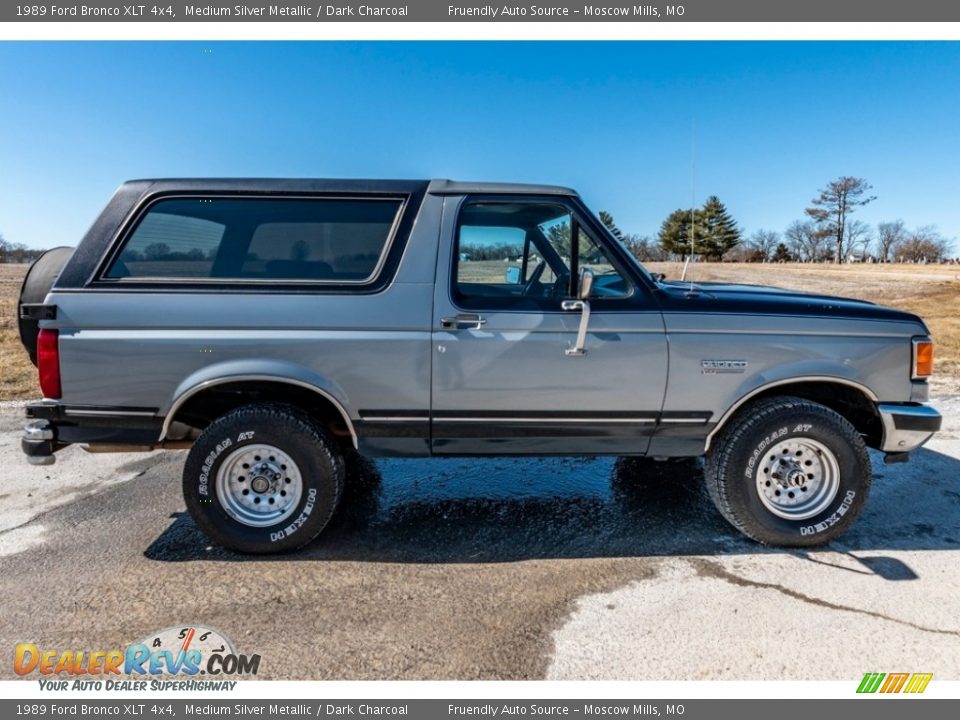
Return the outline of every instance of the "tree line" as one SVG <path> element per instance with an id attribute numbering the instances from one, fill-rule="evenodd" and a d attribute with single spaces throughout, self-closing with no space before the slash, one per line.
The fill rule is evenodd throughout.
<path id="1" fill-rule="evenodd" d="M 945 237 L 932 225 L 910 228 L 900 219 L 877 223 L 875 228 L 852 216 L 860 208 L 876 200 L 872 186 L 863 178 L 844 176 L 830 182 L 813 198 L 802 219 L 795 220 L 782 232 L 761 228 L 747 236 L 718 197 L 712 194 L 700 208 L 680 208 L 670 213 L 662 223 L 657 237 L 623 233 L 609 212 L 601 211 L 599 217 L 606 227 L 641 261 L 684 260 L 691 255 L 712 261 L 755 262 L 891 262 L 934 263 L 952 261 L 953 241 Z M 472 260 L 486 260 L 517 256 L 523 249 L 509 242 L 493 246 L 479 245 L 461 248 Z M 0 234 L 0 263 L 25 263 L 34 261 L 43 251 L 6 241 Z M 144 248 L 142 259 L 203 260 L 205 254 L 199 249 L 175 254 L 162 242 Z M 556 232 L 566 232 L 566 237 L 554 239 L 569 249 L 569 229 L 558 228 Z"/>
<path id="2" fill-rule="evenodd" d="M 28 263 L 33 261 L 42 254 L 45 250 L 32 249 L 21 243 L 12 243 L 8 241 L 0 234 L 0 263 Z"/>
<path id="3" fill-rule="evenodd" d="M 759 228 L 748 237 L 717 196 L 710 196 L 701 208 L 678 208 L 664 220 L 656 237 L 623 233 L 608 212 L 601 211 L 600 219 L 640 261 L 685 260 L 690 254 L 712 261 L 755 262 L 892 262 L 935 263 L 952 261 L 953 241 L 945 237 L 932 225 L 909 229 L 901 219 L 881 222 L 875 228 L 852 216 L 857 209 L 876 200 L 872 186 L 863 178 L 844 176 L 829 183 L 813 198 L 802 219 L 795 220 L 782 232 Z"/>

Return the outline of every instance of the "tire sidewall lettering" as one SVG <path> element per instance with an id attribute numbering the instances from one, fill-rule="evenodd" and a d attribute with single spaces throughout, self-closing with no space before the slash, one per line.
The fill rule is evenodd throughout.
<path id="1" fill-rule="evenodd" d="M 209 477 L 212 470 L 223 453 L 234 445 L 233 439 L 226 438 L 217 444 L 213 450 L 207 455 L 202 464 L 199 479 L 198 493 L 204 497 L 208 497 L 210 493 L 209 488 Z"/>
<path id="2" fill-rule="evenodd" d="M 801 526 L 800 531 L 801 536 L 812 536 L 824 532 L 833 526 L 843 518 L 849 511 L 856 497 L 857 493 L 852 490 L 848 490 L 845 494 L 843 501 L 830 516 L 819 522 L 813 525 Z"/>
<path id="3" fill-rule="evenodd" d="M 301 512 L 295 520 L 282 529 L 270 533 L 270 542 L 276 542 L 290 537 L 299 531 L 306 523 L 314 509 L 317 493 L 316 488 L 310 488 L 307 493 L 306 502 Z"/>
<path id="4" fill-rule="evenodd" d="M 754 473 L 757 462 L 764 453 L 767 447 L 786 436 L 790 431 L 788 426 L 782 426 L 777 430 L 767 435 L 754 449 L 747 461 L 744 472 L 744 476 L 749 480 L 754 479 Z M 812 428 L 810 424 L 803 427 Z"/>
<path id="5" fill-rule="evenodd" d="M 210 497 L 209 482 L 210 475 L 218 460 L 225 451 L 235 446 L 247 442 L 252 441 L 256 432 L 251 430 L 240 432 L 237 436 L 235 441 L 228 437 L 219 442 L 211 452 L 207 455 L 202 464 L 199 478 L 198 493 L 205 497 Z"/>

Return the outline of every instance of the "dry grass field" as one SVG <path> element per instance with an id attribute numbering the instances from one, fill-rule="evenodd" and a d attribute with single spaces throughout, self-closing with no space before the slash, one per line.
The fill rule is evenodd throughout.
<path id="1" fill-rule="evenodd" d="M 20 343 L 16 318 L 17 310 L 16 305 L 22 281 L 28 266 L 15 264 L 0 264 L 0 400 L 29 398 L 38 395 L 36 371 Z"/>
<path id="2" fill-rule="evenodd" d="M 947 380 L 952 389 L 960 375 L 960 266 L 864 265 L 808 265 L 709 264 L 691 266 L 694 280 L 710 280 L 773 285 L 788 288 L 860 298 L 916 312 L 926 320 L 937 343 L 937 373 L 942 379 L 935 386 Z M 29 398 L 37 395 L 36 372 L 20 345 L 16 323 L 16 302 L 26 265 L 0 265 L 0 400 Z M 651 271 L 666 273 L 669 278 L 679 278 L 682 270 L 680 263 L 650 263 Z"/>

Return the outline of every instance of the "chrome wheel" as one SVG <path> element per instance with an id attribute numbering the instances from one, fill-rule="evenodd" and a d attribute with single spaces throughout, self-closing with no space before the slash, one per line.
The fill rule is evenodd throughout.
<path id="1" fill-rule="evenodd" d="M 779 517 L 789 520 L 804 520 L 815 516 L 824 511 L 834 500 L 838 492 L 840 475 L 838 462 L 833 452 L 820 442 L 809 438 L 791 438 L 777 443 L 767 449 L 756 470 L 756 485 L 760 500 L 768 510 Z"/>
<path id="2" fill-rule="evenodd" d="M 231 518 L 243 524 L 254 527 L 270 526 L 281 522 L 292 514 L 300 502 L 303 491 L 303 482 L 299 467 L 287 453 L 272 445 L 257 444 L 243 446 L 230 453 L 221 464 L 217 473 L 216 484 L 217 497 L 222 507 Z"/>

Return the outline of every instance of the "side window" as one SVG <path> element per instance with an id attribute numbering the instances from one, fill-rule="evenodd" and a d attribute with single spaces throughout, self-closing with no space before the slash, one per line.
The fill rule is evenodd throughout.
<path id="1" fill-rule="evenodd" d="M 127 243 L 107 274 L 110 278 L 133 277 L 170 277 L 199 278 L 210 277 L 212 267 L 225 231 L 225 224 L 176 212 L 176 207 L 162 207 L 148 213 L 139 224 L 134 234 Z"/>
<path id="2" fill-rule="evenodd" d="M 463 206 L 458 230 L 453 293 L 456 300 L 464 307 L 552 307 L 560 300 L 569 296 L 572 255 L 572 231 L 576 227 L 580 267 L 590 268 L 595 275 L 592 297 L 624 297 L 630 294 L 631 286 L 609 260 L 600 245 L 576 222 L 567 206 L 548 202 L 495 202 L 473 201 Z"/>
<path id="3" fill-rule="evenodd" d="M 579 249 L 579 267 L 591 270 L 594 274 L 594 280 L 591 293 L 591 298 L 622 298 L 630 294 L 631 287 L 622 274 L 615 267 L 608 257 L 605 251 L 582 227 L 578 227 Z"/>
<path id="4" fill-rule="evenodd" d="M 364 282 L 373 279 L 385 253 L 402 203 L 400 199 L 376 199 L 171 198 L 155 202 L 142 218 L 105 274 L 105 278 L 166 279 L 286 280 L 346 282 Z"/>

